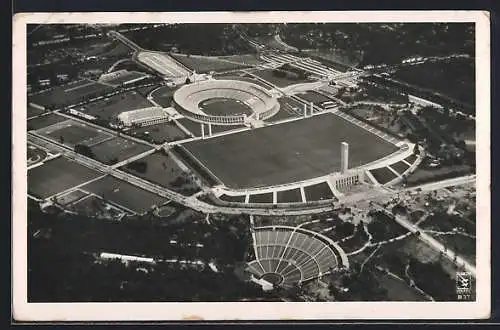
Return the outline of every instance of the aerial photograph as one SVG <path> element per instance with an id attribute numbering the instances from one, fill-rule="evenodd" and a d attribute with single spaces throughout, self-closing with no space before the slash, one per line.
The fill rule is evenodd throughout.
<path id="1" fill-rule="evenodd" d="M 432 301 L 476 302 L 476 43 L 475 23 L 351 23 L 226 23 L 28 24 L 26 32 L 27 155 L 27 216 L 27 297 L 28 303 L 91 302 L 274 302 Z"/>

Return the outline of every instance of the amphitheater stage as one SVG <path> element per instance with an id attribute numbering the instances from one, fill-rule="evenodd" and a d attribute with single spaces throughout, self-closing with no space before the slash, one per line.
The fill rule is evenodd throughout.
<path id="1" fill-rule="evenodd" d="M 244 189 L 270 186 L 306 180 L 338 171 L 340 167 L 340 143 L 344 141 L 349 142 L 350 168 L 373 162 L 398 150 L 396 146 L 368 131 L 346 120 L 331 113 L 324 113 L 312 117 L 228 135 L 188 142 L 182 145 L 199 162 L 228 187 L 232 189 Z"/>

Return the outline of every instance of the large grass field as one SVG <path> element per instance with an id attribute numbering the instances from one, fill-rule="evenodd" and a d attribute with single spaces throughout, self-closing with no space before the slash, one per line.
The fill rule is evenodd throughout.
<path id="1" fill-rule="evenodd" d="M 279 87 L 284 87 L 296 84 L 313 82 L 311 80 L 305 79 L 293 79 L 285 77 L 280 77 L 275 75 L 271 69 L 264 69 L 266 70 L 262 70 L 251 72 L 255 75 Z"/>
<path id="2" fill-rule="evenodd" d="M 140 159 L 121 168 L 123 170 L 134 175 L 180 193 L 184 193 L 188 196 L 200 189 L 186 177 L 189 176 L 184 172 L 182 170 L 172 158 L 171 156 L 163 153 L 157 152 Z M 140 163 L 147 163 L 145 171 L 138 171 L 136 166 Z"/>
<path id="3" fill-rule="evenodd" d="M 91 192 L 102 197 L 105 200 L 124 206 L 124 207 L 139 213 L 148 211 L 153 204 L 158 206 L 166 202 L 166 199 L 144 190 L 126 182 L 115 178 L 111 176 L 107 176 L 101 179 L 84 186 L 81 189 L 85 191 Z"/>
<path id="4" fill-rule="evenodd" d="M 189 56 L 182 54 L 171 54 L 171 56 L 184 65 L 189 68 L 199 73 L 204 73 L 212 71 L 225 71 L 239 69 L 248 67 L 250 66 L 240 62 L 230 61 L 226 59 L 221 59 L 216 57 L 196 56 Z"/>
<path id="5" fill-rule="evenodd" d="M 214 98 L 203 101 L 199 104 L 199 107 L 205 114 L 217 116 L 232 115 L 243 114 L 250 115 L 253 113 L 251 108 L 240 101 L 234 99 L 220 98 Z"/>
<path id="6" fill-rule="evenodd" d="M 44 115 L 27 121 L 27 129 L 28 131 L 33 130 L 37 130 L 54 124 L 68 120 L 68 118 L 55 114 L 51 113 L 50 114 Z"/>
<path id="7" fill-rule="evenodd" d="M 42 114 L 46 111 L 44 110 L 39 108 L 33 107 L 28 105 L 27 108 L 27 118 L 34 117 Z"/>
<path id="8" fill-rule="evenodd" d="M 137 137 L 149 142 L 157 144 L 184 139 L 189 136 L 182 130 L 173 122 L 164 123 L 141 127 L 131 128 L 126 134 Z"/>
<path id="9" fill-rule="evenodd" d="M 133 90 L 122 94 L 115 95 L 109 98 L 86 105 L 83 109 L 77 109 L 86 113 L 108 121 L 114 120 L 122 112 L 153 106 L 150 102 L 141 95 Z"/>
<path id="10" fill-rule="evenodd" d="M 307 92 L 299 94 L 297 94 L 297 96 L 305 100 L 309 103 L 309 102 L 313 102 L 316 106 L 324 102 L 328 101 L 332 101 L 333 100 L 324 95 L 320 93 L 313 91 L 307 91 Z"/>
<path id="11" fill-rule="evenodd" d="M 340 143 L 344 141 L 348 142 L 350 146 L 350 161 L 351 167 L 358 166 L 378 159 L 396 151 L 397 147 L 369 132 L 335 115 L 327 113 L 305 119 L 256 129 L 209 139 L 184 143 L 184 147 L 228 186 L 234 188 L 243 188 L 267 186 L 309 179 L 340 170 Z"/>
<path id="12" fill-rule="evenodd" d="M 151 95 L 152 99 L 163 107 L 170 107 L 172 102 L 174 92 L 177 89 L 166 86 L 163 86 L 153 91 Z"/>
<path id="13" fill-rule="evenodd" d="M 262 60 L 258 59 L 257 55 L 253 54 L 242 54 L 240 55 L 239 55 L 218 56 L 218 58 L 228 60 L 234 62 L 240 63 L 251 66 L 254 65 L 262 64 L 263 62 Z"/>
<path id="14" fill-rule="evenodd" d="M 149 146 L 132 141 L 124 138 L 117 137 L 111 140 L 107 140 L 91 147 L 91 149 L 94 154 L 96 159 L 103 163 L 108 164 L 119 162 L 129 158 L 133 156 L 151 149 Z"/>
<path id="15" fill-rule="evenodd" d="M 68 189 L 74 186 L 81 184 L 98 177 L 101 173 L 62 157 L 60 157 L 47 162 L 41 166 L 36 167 L 28 171 L 28 192 L 33 195 L 38 197 L 45 198 Z"/>
<path id="16" fill-rule="evenodd" d="M 56 141 L 64 144 L 72 148 L 77 144 L 83 144 L 88 146 L 92 146 L 112 137 L 112 135 L 99 129 L 94 128 L 73 120 L 67 120 L 39 130 L 38 133 Z"/>
<path id="17" fill-rule="evenodd" d="M 91 80 L 84 79 L 80 81 L 62 86 L 58 86 L 43 92 L 29 97 L 28 100 L 31 102 L 48 107 L 54 107 L 56 108 L 76 103 L 81 101 L 86 98 L 90 98 L 102 93 L 104 93 L 113 89 L 112 87 L 95 82 Z"/>

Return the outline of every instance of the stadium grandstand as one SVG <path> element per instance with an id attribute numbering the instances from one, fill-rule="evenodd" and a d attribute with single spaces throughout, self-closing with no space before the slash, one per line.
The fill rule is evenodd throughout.
<path id="1" fill-rule="evenodd" d="M 145 108 L 123 112 L 118 115 L 118 121 L 126 127 L 134 126 L 138 126 L 142 127 L 162 123 L 168 121 L 170 117 L 168 111 L 160 107 L 155 106 L 151 107 Z"/>
<path id="2" fill-rule="evenodd" d="M 294 286 L 330 273 L 339 268 L 348 268 L 349 264 L 345 253 L 332 241 L 328 238 L 309 230 L 297 227 L 281 226 L 267 226 L 254 229 L 252 233 L 254 244 L 255 259 L 247 264 L 246 270 L 252 274 L 258 281 L 265 281 L 276 287 L 290 288 Z"/>
<path id="3" fill-rule="evenodd" d="M 140 51 L 136 56 L 137 61 L 146 66 L 157 72 L 163 76 L 167 78 L 176 78 L 185 79 L 191 75 L 191 71 L 174 59 L 167 54 L 159 52 L 149 51 Z"/>
<path id="4" fill-rule="evenodd" d="M 208 100 L 215 99 L 226 99 L 238 101 L 251 109 L 252 114 L 248 116 L 254 120 L 265 120 L 275 115 L 279 110 L 280 105 L 275 97 L 263 87 L 249 82 L 232 80 L 207 80 L 185 85 L 175 92 L 173 97 L 174 103 L 178 111 L 192 120 L 204 123 L 211 123 L 219 125 L 241 125 L 247 123 L 247 115 L 243 114 L 211 115 L 206 113 L 200 108 L 200 104 Z"/>

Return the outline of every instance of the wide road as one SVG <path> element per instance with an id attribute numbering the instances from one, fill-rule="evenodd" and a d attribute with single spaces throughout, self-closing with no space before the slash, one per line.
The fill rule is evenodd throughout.
<path id="1" fill-rule="evenodd" d="M 324 212 L 333 210 L 333 205 L 328 205 L 319 207 L 291 209 L 255 208 L 237 208 L 217 206 L 205 203 L 199 200 L 194 196 L 188 197 L 167 189 L 163 187 L 114 168 L 114 167 L 103 164 L 95 160 L 74 152 L 72 149 L 31 132 L 28 135 L 28 140 L 32 143 L 52 150 L 56 150 L 63 155 L 83 165 L 101 172 L 109 174 L 145 190 L 153 193 L 198 211 L 205 213 L 241 214 L 262 215 L 300 215 Z"/>
<path id="2" fill-rule="evenodd" d="M 258 208 L 216 206 L 200 201 L 194 196 L 188 197 L 127 173 L 74 152 L 72 149 L 32 133 L 28 133 L 28 140 L 34 144 L 52 150 L 56 150 L 67 157 L 72 159 L 88 167 L 99 171 L 103 173 L 107 173 L 143 189 L 157 194 L 163 197 L 198 211 L 205 213 L 241 214 L 258 215 L 301 215 L 318 213 L 330 211 L 334 209 L 334 205 L 328 205 L 290 209 Z M 375 198 L 395 196 L 402 191 L 415 190 L 429 191 L 471 182 L 474 182 L 476 176 L 464 176 L 466 177 L 455 178 L 427 184 L 398 191 L 386 190 L 378 190 L 372 193 L 352 195 L 350 199 L 344 202 L 348 204 L 365 201 L 371 197 Z"/>
<path id="3" fill-rule="evenodd" d="M 409 221 L 406 217 L 399 215 L 395 215 L 395 221 L 397 222 L 408 230 L 412 232 L 419 232 L 419 239 L 426 243 L 427 245 L 440 252 L 457 265 L 463 267 L 466 271 L 470 273 L 476 278 L 476 270 L 475 266 L 466 261 L 455 252 L 447 248 L 443 244 L 427 233 L 423 231 L 417 226 Z"/>

